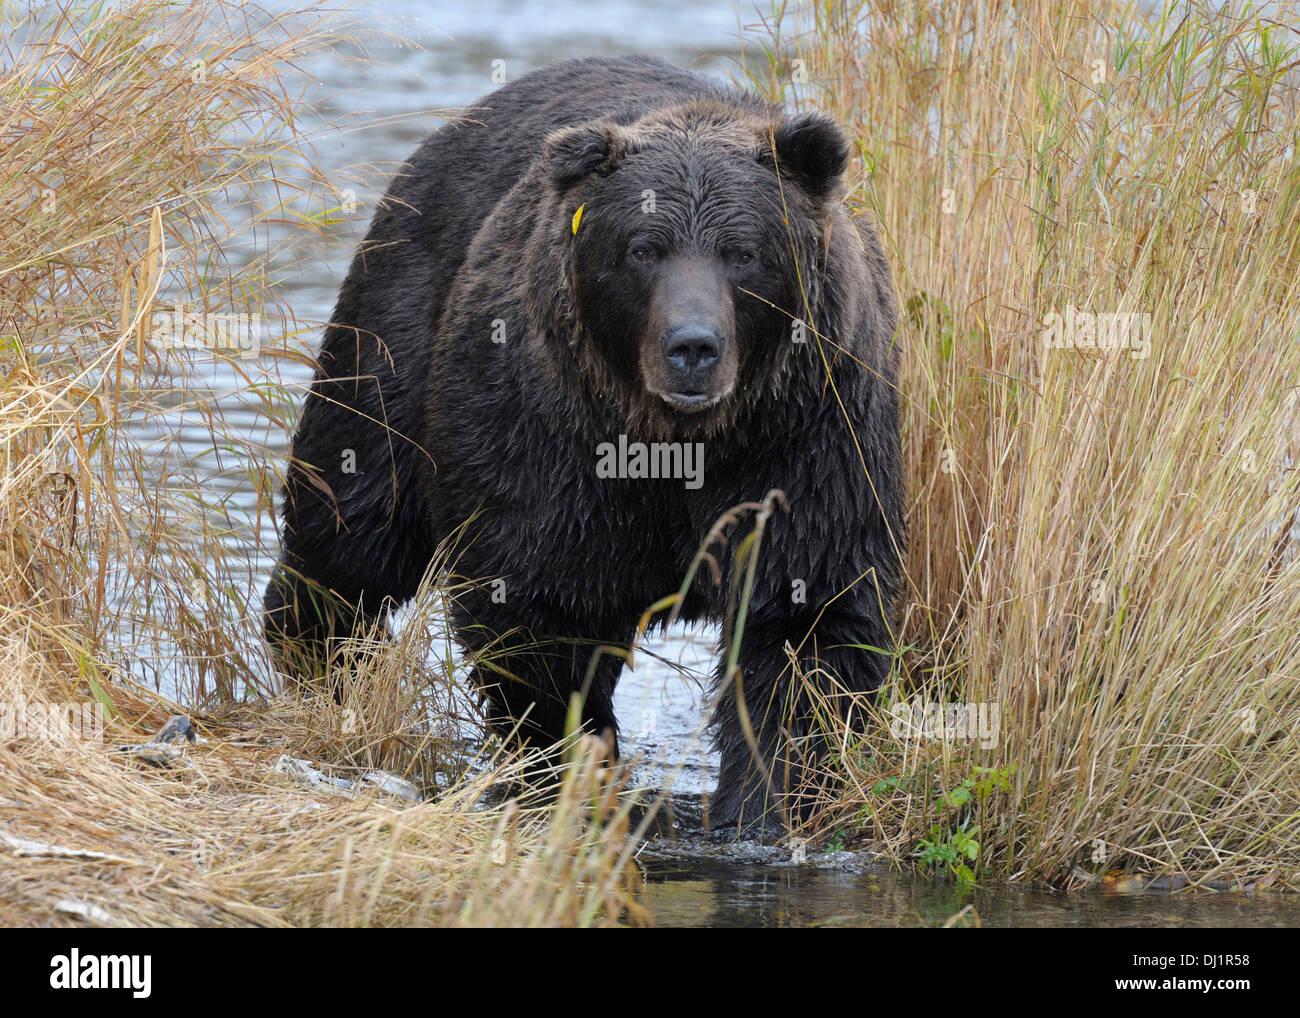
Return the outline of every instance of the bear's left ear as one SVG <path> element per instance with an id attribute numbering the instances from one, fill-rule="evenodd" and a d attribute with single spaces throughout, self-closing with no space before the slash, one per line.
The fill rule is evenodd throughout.
<path id="1" fill-rule="evenodd" d="M 626 129 L 610 121 L 596 121 L 574 127 L 559 129 L 546 137 L 543 148 L 543 158 L 555 186 L 562 193 L 593 173 L 607 174 L 613 170 L 630 148 L 631 136 Z"/>
<path id="2" fill-rule="evenodd" d="M 831 118 L 819 113 L 804 113 L 788 117 L 774 127 L 770 139 L 764 139 L 761 160 L 776 168 L 783 178 L 792 179 L 811 197 L 820 202 L 828 199 L 836 193 L 849 158 L 849 146 L 842 130 Z"/>

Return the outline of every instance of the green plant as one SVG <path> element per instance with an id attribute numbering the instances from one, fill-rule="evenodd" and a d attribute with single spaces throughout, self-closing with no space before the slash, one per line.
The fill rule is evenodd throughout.
<path id="1" fill-rule="evenodd" d="M 954 876 L 964 885 L 974 885 L 975 876 L 970 864 L 977 861 L 981 847 L 975 838 L 980 826 L 976 824 L 969 828 L 963 825 L 952 831 L 945 831 L 938 825 L 932 828 L 931 837 L 920 842 L 918 846 L 920 860 L 923 866 L 941 868 Z"/>
<path id="2" fill-rule="evenodd" d="M 928 868 L 939 868 L 953 875 L 963 884 L 970 885 L 975 882 L 975 874 L 971 864 L 978 863 L 981 845 L 977 838 L 981 826 L 975 819 L 990 796 L 997 792 L 1010 792 L 1015 764 L 1000 768 L 976 767 L 973 775 L 962 780 L 937 796 L 936 807 L 944 813 L 955 811 L 954 824 L 939 823 L 932 826 L 929 837 L 918 842 L 918 854 L 922 865 Z"/>

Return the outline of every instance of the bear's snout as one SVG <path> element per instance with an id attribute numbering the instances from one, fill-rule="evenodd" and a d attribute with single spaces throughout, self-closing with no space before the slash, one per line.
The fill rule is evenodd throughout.
<path id="1" fill-rule="evenodd" d="M 697 258 L 673 259 L 659 278 L 651 306 L 651 341 L 658 349 L 648 348 L 643 363 L 648 388 L 678 409 L 692 411 L 715 405 L 729 394 L 735 382 L 736 356 L 731 295 L 724 276 L 710 260 Z"/>
<path id="2" fill-rule="evenodd" d="M 661 334 L 660 343 L 666 368 L 661 395 L 671 403 L 682 409 L 702 408 L 713 404 L 726 395 L 732 383 L 718 369 L 723 357 L 726 341 L 720 328 L 709 322 L 689 321 L 671 326 Z"/>
<path id="3" fill-rule="evenodd" d="M 685 378 L 697 376 L 703 379 L 710 375 L 722 352 L 723 338 L 719 329 L 710 325 L 701 323 L 688 323 L 674 326 L 664 333 L 661 339 L 662 348 L 671 368 Z"/>

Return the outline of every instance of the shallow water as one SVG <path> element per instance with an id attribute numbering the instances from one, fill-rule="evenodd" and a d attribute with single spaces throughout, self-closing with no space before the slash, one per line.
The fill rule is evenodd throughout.
<path id="1" fill-rule="evenodd" d="M 1279 896 L 1204 893 L 1136 896 L 1070 895 L 1033 888 L 995 884 L 966 891 L 951 882 L 916 880 L 850 852 L 809 853 L 805 864 L 793 865 L 784 851 L 754 845 L 719 847 L 696 841 L 664 853 L 653 847 L 641 856 L 647 883 L 647 902 L 659 926 L 764 927 L 853 926 L 897 927 L 914 926 L 1063 927 L 1167 927 L 1216 928 L 1228 926 L 1291 927 L 1300 919 L 1295 902 Z"/>
<path id="2" fill-rule="evenodd" d="M 489 2 L 441 8 L 412 0 L 392 0 L 380 8 L 392 37 L 366 40 L 372 63 L 320 60 L 309 67 L 319 112 L 299 125 L 315 139 L 318 157 L 337 188 L 355 188 L 361 204 L 289 278 L 283 292 L 295 318 L 317 336 L 373 207 L 367 197 L 380 193 L 396 165 L 441 119 L 430 111 L 464 106 L 492 89 L 493 60 L 504 60 L 509 78 L 560 57 L 642 51 L 725 77 L 736 73 L 739 27 L 759 22 L 751 7 L 680 0 L 632 0 L 587 4 Z M 641 852 L 652 909 L 660 925 L 773 926 L 840 925 L 937 925 L 972 905 L 963 921 L 988 925 L 1288 925 L 1300 918 L 1300 907 L 1274 898 L 1205 894 L 1113 899 L 1091 896 L 1072 898 L 1031 889 L 993 887 L 968 892 L 947 883 L 907 879 L 859 854 L 810 852 L 806 864 L 791 865 L 788 851 L 751 845 L 722 845 L 696 835 L 675 842 L 656 840 Z M 717 762 L 699 738 L 706 700 L 703 680 L 712 668 L 712 633 L 678 630 L 646 645 L 634 672 L 624 674 L 616 699 L 625 750 L 642 758 L 637 781 L 655 788 L 671 782 L 685 805 L 710 788 Z M 245 601 L 254 612 L 276 548 L 274 525 L 262 512 L 248 464 L 212 446 L 210 434 L 177 413 L 181 452 L 222 496 L 231 524 L 230 540 L 251 563 Z M 203 384 L 219 398 L 228 421 L 243 421 L 272 464 L 284 461 L 287 436 L 267 428 L 247 385 L 226 366 L 216 364 Z M 140 676 L 179 689 L 188 682 L 166 647 L 138 653 Z M 372 114 L 386 123 L 363 131 L 334 132 L 330 124 Z M 281 365 L 276 370 L 306 385 L 309 373 Z"/>

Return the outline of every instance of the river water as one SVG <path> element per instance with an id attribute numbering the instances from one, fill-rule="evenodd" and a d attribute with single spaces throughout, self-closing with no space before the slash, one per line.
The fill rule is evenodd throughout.
<path id="1" fill-rule="evenodd" d="M 399 163 L 443 118 L 492 89 L 494 68 L 513 78 L 530 68 L 569 56 L 645 52 L 724 78 L 740 77 L 737 61 L 743 46 L 750 60 L 759 54 L 759 17 L 752 6 L 682 0 L 631 0 L 561 4 L 496 0 L 458 6 L 387 0 L 372 17 L 359 15 L 368 30 L 362 62 L 359 48 L 305 64 L 306 87 L 317 111 L 297 125 L 314 142 L 316 159 L 337 191 L 352 190 L 358 206 L 283 277 L 282 296 L 304 337 L 317 337 L 377 198 Z M 994 886 L 967 891 L 948 883 L 903 877 L 863 854 L 809 852 L 807 862 L 795 865 L 786 850 L 749 845 L 725 846 L 688 834 L 681 842 L 649 844 L 640 857 L 648 879 L 651 907 L 660 925 L 775 926 L 836 925 L 940 925 L 961 913 L 958 922 L 991 925 L 1287 925 L 1300 918 L 1295 905 L 1262 898 L 1210 894 L 1113 898 L 1060 895 L 1030 888 Z M 686 806 L 712 785 L 716 760 L 700 737 L 705 705 L 702 679 L 711 670 L 714 633 L 679 629 L 646 645 L 635 672 L 624 674 L 615 700 L 627 750 L 642 758 L 639 782 L 658 788 L 675 772 L 675 792 Z M 246 603 L 255 609 L 276 549 L 276 534 L 253 475 L 213 446 L 210 431 L 178 413 L 175 420 L 153 421 L 151 427 L 178 429 L 189 467 L 219 493 L 231 521 L 230 536 L 248 562 Z M 270 463 L 283 463 L 288 436 L 268 423 L 246 381 L 217 362 L 204 382 L 219 394 L 226 421 L 251 433 Z M 175 672 L 175 656 L 164 647 L 136 654 L 141 677 L 183 691 L 189 677 Z M 269 372 L 306 386 L 309 369 L 279 360 Z"/>

